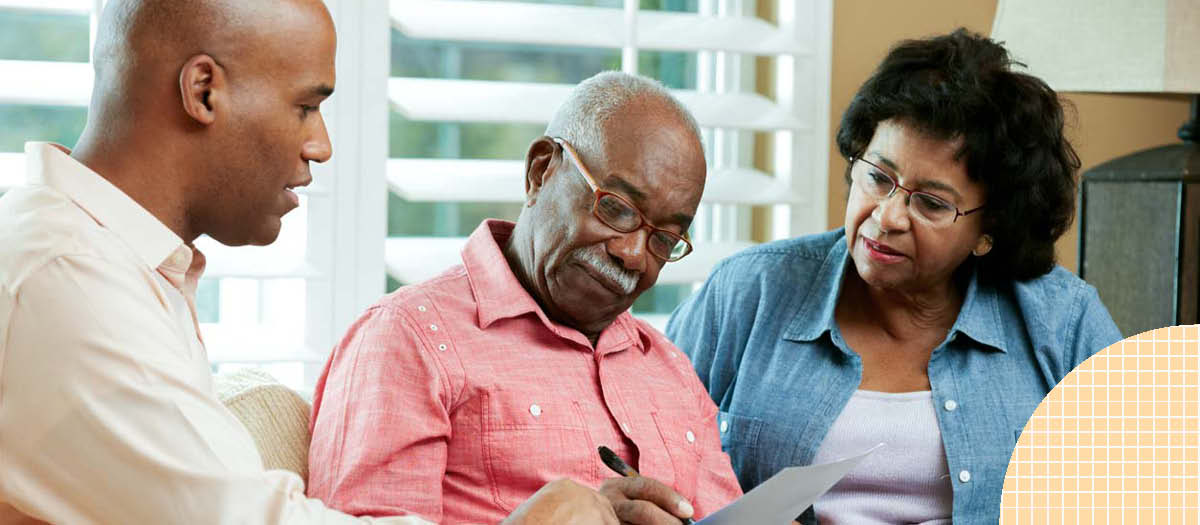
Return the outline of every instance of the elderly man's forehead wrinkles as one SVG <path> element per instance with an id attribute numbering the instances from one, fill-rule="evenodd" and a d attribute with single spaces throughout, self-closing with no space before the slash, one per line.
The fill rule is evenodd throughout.
<path id="1" fill-rule="evenodd" d="M 646 193 L 624 178 L 617 174 L 613 174 L 608 176 L 605 180 L 601 182 L 601 186 L 610 190 L 614 188 L 625 194 L 632 199 L 638 204 L 644 204 L 647 199 Z"/>

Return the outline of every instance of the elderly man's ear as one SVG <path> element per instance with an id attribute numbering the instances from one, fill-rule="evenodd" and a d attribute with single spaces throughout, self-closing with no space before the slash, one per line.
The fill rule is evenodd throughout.
<path id="1" fill-rule="evenodd" d="M 555 155 L 558 147 L 549 136 L 542 136 L 535 140 L 528 149 L 525 167 L 525 175 L 526 207 L 533 206 L 545 183 L 549 178 L 560 166 L 564 159 L 562 155 Z"/>

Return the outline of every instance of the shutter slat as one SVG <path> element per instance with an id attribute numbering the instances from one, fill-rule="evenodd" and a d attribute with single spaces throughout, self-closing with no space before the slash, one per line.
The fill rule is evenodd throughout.
<path id="1" fill-rule="evenodd" d="M 411 38 L 439 40 L 492 42 L 560 46 L 619 48 L 625 45 L 624 14 L 622 9 L 563 5 L 550 5 L 512 2 L 455 0 L 391 0 L 390 9 L 393 27 Z M 764 55 L 807 54 L 811 48 L 772 24 L 755 17 L 717 17 L 688 13 L 641 10 L 637 19 L 638 48 L 669 51 L 724 51 Z"/>
<path id="2" fill-rule="evenodd" d="M 92 66 L 88 63 L 68 62 L 0 60 L 0 79 L 6 79 L 0 85 L 0 104 L 21 104 L 67 106 L 88 106 L 93 82 Z"/>
<path id="3" fill-rule="evenodd" d="M 548 122 L 556 109 L 567 97 L 573 85 L 557 84 L 394 77 L 389 80 L 389 97 L 394 108 L 408 119 L 424 121 L 490 122 L 544 124 Z M 782 130 L 804 130 L 809 127 L 793 114 L 760 95 L 751 93 L 710 93 L 687 90 L 674 90 L 673 94 L 690 110 L 702 127 L 771 131 Z"/>
<path id="4" fill-rule="evenodd" d="M 421 202 L 520 202 L 524 201 L 523 161 L 443 159 L 389 159 L 387 176 L 390 190 L 402 199 Z M 806 201 L 804 197 L 791 190 L 786 183 L 763 172 L 751 169 L 710 169 L 703 198 L 703 202 L 758 205 L 763 204 L 800 204 Z"/>
<path id="5" fill-rule="evenodd" d="M 0 0 L 0 10 L 15 10 L 54 14 L 87 15 L 91 12 L 93 2 L 89 0 Z"/>
<path id="6" fill-rule="evenodd" d="M 328 355 L 324 352 L 318 352 L 300 343 L 290 334 L 281 334 L 278 327 L 270 327 L 262 325 L 250 325 L 235 323 L 202 323 L 200 327 L 210 362 L 215 363 L 278 363 L 289 362 L 322 363 L 326 361 Z"/>
<path id="7" fill-rule="evenodd" d="M 196 240 L 195 245 L 206 257 L 205 278 L 217 278 L 283 279 L 287 278 L 310 279 L 317 279 L 322 277 L 321 273 L 301 255 L 279 243 L 264 247 L 250 246 L 231 247 L 223 245 L 208 237 L 202 237 Z M 290 227 L 285 223 L 284 228 Z"/>

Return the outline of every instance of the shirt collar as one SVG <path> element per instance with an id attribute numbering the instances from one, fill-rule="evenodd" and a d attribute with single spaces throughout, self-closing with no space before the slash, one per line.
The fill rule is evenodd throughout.
<path id="1" fill-rule="evenodd" d="M 802 302 L 797 314 L 784 334 L 785 339 L 799 342 L 812 341 L 833 330 L 835 323 L 835 312 L 848 258 L 844 233 L 836 239 L 833 247 L 826 256 L 814 278 L 814 285 Z"/>
<path id="2" fill-rule="evenodd" d="M 836 241 L 814 278 L 815 285 L 804 300 L 784 335 L 784 339 L 800 342 L 812 341 L 833 330 L 836 322 L 835 313 L 846 269 L 850 259 L 844 232 Z M 961 333 L 980 343 L 1007 352 L 999 308 L 999 299 L 994 288 L 980 284 L 977 273 L 972 269 L 965 299 L 955 323 L 950 332 L 952 338 L 955 333 Z"/>
<path id="3" fill-rule="evenodd" d="M 1003 329 L 1004 324 L 1001 317 L 999 296 L 995 288 L 980 283 L 977 270 L 972 269 L 965 299 L 955 323 L 950 332 L 952 338 L 957 333 L 961 333 L 982 344 L 1007 353 L 1007 347 Z"/>
<path id="4" fill-rule="evenodd" d="M 67 148 L 54 144 L 42 142 L 30 142 L 25 145 L 27 179 L 30 184 L 41 184 L 63 193 L 95 220 L 120 238 L 151 268 L 157 268 L 180 248 L 184 246 L 183 240 L 144 208 L 110 182 L 70 156 Z M 192 263 L 189 250 L 189 259 L 176 261 L 186 269 Z"/>
<path id="5" fill-rule="evenodd" d="M 512 271 L 502 249 L 512 235 L 515 223 L 496 219 L 489 219 L 482 222 L 470 236 L 461 254 L 471 290 L 475 298 L 480 327 L 485 329 L 499 320 L 513 318 L 532 313 L 538 317 L 545 327 L 560 337 L 590 348 L 591 344 L 581 332 L 553 321 L 548 318 L 540 306 L 523 286 Z M 595 348 L 605 353 L 623 348 L 630 342 L 644 352 L 649 350 L 649 334 L 643 334 L 641 325 L 627 311 L 622 313 L 602 332 Z"/>

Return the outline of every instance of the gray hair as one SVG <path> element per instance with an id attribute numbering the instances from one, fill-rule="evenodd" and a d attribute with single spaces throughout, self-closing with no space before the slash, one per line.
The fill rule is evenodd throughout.
<path id="1" fill-rule="evenodd" d="M 689 110 L 673 96 L 663 84 L 654 79 L 617 71 L 605 71 L 588 78 L 576 86 L 565 101 L 556 111 L 545 131 L 545 135 L 565 138 L 584 155 L 599 155 L 604 143 L 604 127 L 607 121 L 628 103 L 649 98 L 660 100 L 682 120 L 686 123 L 698 142 L 702 143 L 700 128 Z"/>

